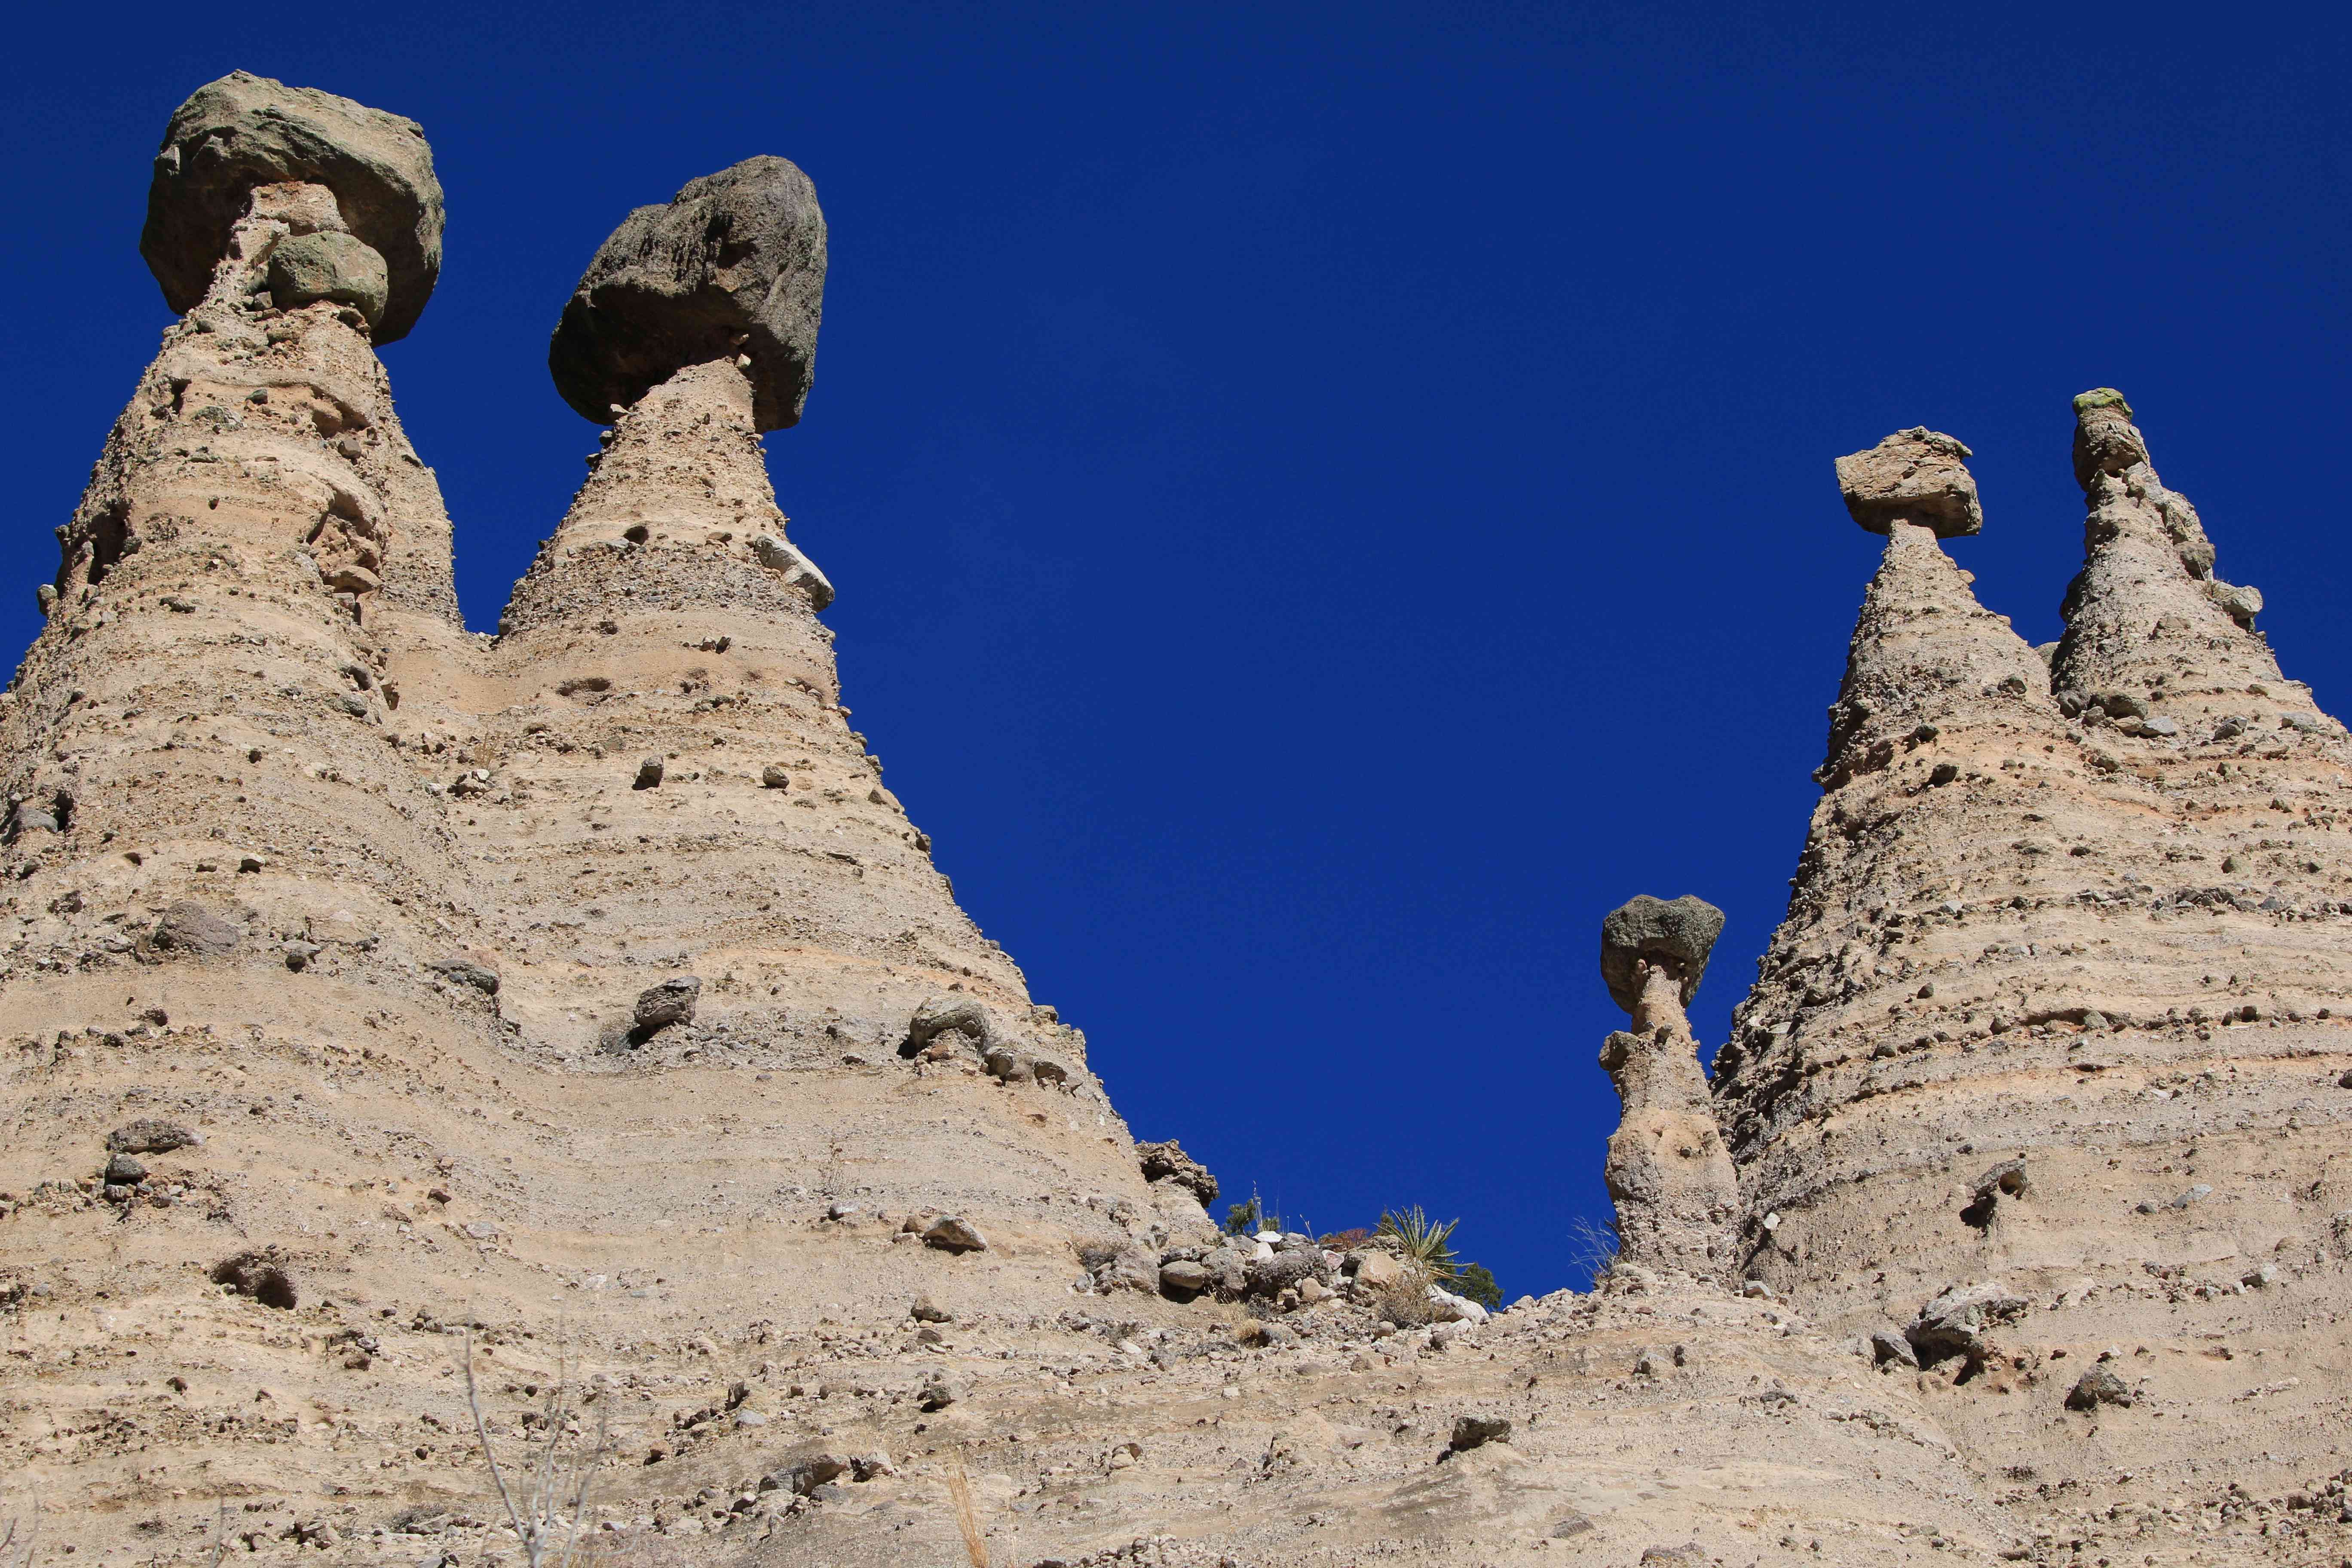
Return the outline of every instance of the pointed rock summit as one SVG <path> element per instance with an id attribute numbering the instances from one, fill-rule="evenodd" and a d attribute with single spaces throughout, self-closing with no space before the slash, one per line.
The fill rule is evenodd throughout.
<path id="1" fill-rule="evenodd" d="M 2129 731 L 2150 726 L 2156 733 L 2207 742 L 2221 726 L 2267 731 L 2303 724 L 2340 735 L 2341 727 L 2317 714 L 2306 688 L 2285 679 L 2254 623 L 2264 601 L 2257 589 L 2227 584 L 2215 576 L 2216 552 L 2193 505 L 2158 479 L 2129 403 L 2113 388 L 2099 388 L 2074 398 L 2074 468 L 2090 510 L 2085 521 L 2085 565 L 2064 596 L 2065 630 L 2053 662 L 2053 685 L 2071 714 L 2091 713 Z"/>

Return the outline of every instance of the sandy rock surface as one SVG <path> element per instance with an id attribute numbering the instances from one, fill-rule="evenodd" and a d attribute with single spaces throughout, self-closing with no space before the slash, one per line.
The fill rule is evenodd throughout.
<path id="1" fill-rule="evenodd" d="M 820 592 L 767 481 L 759 353 L 682 360 L 633 395 L 491 639 L 459 628 L 438 490 L 399 427 L 363 298 L 278 299 L 271 262 L 289 239 L 352 234 L 404 276 L 331 167 L 260 158 L 202 258 L 200 284 L 115 425 L 43 598 L 48 619 L 0 705 L 0 981 L 9 1131 L 0 1153 L 0 1474 L 76 1563 L 210 1563 L 225 1531 L 238 1559 L 365 1564 L 522 1562 L 481 1458 L 484 1440 L 521 1478 L 548 1452 L 599 1458 L 583 1523 L 614 1563 L 967 1563 L 961 1510 L 995 1564 L 2327 1563 L 2345 1553 L 2345 1292 L 2352 1232 L 2343 732 L 2279 674 L 2116 398 L 2082 408 L 2090 558 L 2053 667 L 1978 605 L 1927 522 L 1895 519 L 1855 636 L 1795 895 L 1709 1083 L 1684 1014 L 1714 929 L 1626 926 L 1629 1028 L 1606 1048 L 1627 1112 L 1610 1161 L 1627 1248 L 1600 1288 L 1485 1311 L 1416 1276 L 1398 1245 L 1217 1231 L 1214 1179 L 1172 1143 L 1136 1144 L 1072 1029 L 965 915 L 845 705 Z"/>

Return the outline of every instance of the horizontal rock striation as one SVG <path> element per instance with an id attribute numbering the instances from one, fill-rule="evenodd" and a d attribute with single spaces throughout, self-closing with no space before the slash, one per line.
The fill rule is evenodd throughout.
<path id="1" fill-rule="evenodd" d="M 1942 1363 L 1952 1394 L 1940 1416 L 1989 1479 L 2007 1464 L 2088 1485 L 2116 1465 L 2188 1485 L 2211 1447 L 2231 1447 L 2243 1377 L 2217 1364 L 2210 1346 L 2294 1358 L 2345 1333 L 2317 1303 L 2341 1286 L 2352 1241 L 2345 1145 L 2352 1102 L 2334 1083 L 2352 1059 L 2343 1013 L 2352 1000 L 2351 778 L 2335 725 L 2273 726 L 2222 679 L 2280 690 L 2265 648 L 2200 595 L 2180 552 L 2211 556 L 2156 485 L 2137 437 L 2116 434 L 2112 404 L 2093 401 L 2084 416 L 2095 510 L 2085 578 L 2074 594 L 2053 692 L 2034 652 L 1979 606 L 1927 530 L 1897 522 L 1865 602 L 1832 722 L 1823 785 L 1790 903 L 1715 1068 L 1715 1092 L 1744 1186 L 1748 1269 L 1842 1331 L 1900 1335 L 1947 1289 L 1997 1282 L 2029 1307 L 1989 1335 L 1990 1351 Z M 2042 1390 L 2117 1343 L 2130 1348 L 2170 1418 L 2106 1426 L 2095 1458 L 2046 1406 Z M 2290 1393 L 2263 1416 L 2270 1474 L 2300 1474 L 2328 1458 L 2315 1398 Z M 2197 630 L 2168 644 L 2162 622 L 2192 609 Z"/>
<path id="2" fill-rule="evenodd" d="M 1135 1145 L 1071 1030 L 962 911 L 841 700 L 824 577 L 776 508 L 759 436 L 798 416 L 822 299 L 823 217 L 791 164 L 754 159 L 630 216 L 557 331 L 565 395 L 613 428 L 492 639 L 460 629 L 435 481 L 401 433 L 375 346 L 413 324 L 438 265 L 439 195 L 420 132 L 394 115 L 238 74 L 190 100 L 158 160 L 145 252 L 182 310 L 109 440 L 41 597 L 47 621 L 0 705 L 0 1004 L 13 1118 L 0 1147 L 0 1468 L 80 1560 L 501 1563 L 520 1552 L 481 1458 L 487 1442 L 516 1480 L 593 1450 L 600 1477 L 582 1522 L 615 1560 L 890 1565 L 968 1559 L 957 1494 L 998 1563 L 1932 1562 L 2009 1560 L 2289 1560 L 2341 1525 L 2341 1300 L 2352 1220 L 2345 1046 L 2345 740 L 2269 662 L 2251 591 L 2214 585 L 2200 523 L 2158 481 L 2118 397 L 2084 399 L 2078 447 L 2094 522 L 2056 671 L 1979 605 L 1938 542 L 1981 521 L 1959 442 L 1916 428 L 1839 464 L 1853 516 L 1888 540 L 1853 642 L 1790 909 L 1706 1084 L 1685 1016 L 1722 921 L 1702 900 L 1638 899 L 1603 921 L 1603 975 L 1632 1022 L 1602 1052 L 1625 1109 L 1606 1167 L 1623 1245 L 1595 1286 L 1489 1311 L 1437 1288 L 1397 1238 L 1220 1234 L 1214 1177 L 1173 1142 Z"/>

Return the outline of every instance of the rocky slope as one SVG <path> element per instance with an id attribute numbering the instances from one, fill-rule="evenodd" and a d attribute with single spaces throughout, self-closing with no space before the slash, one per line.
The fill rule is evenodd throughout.
<path id="1" fill-rule="evenodd" d="M 2326 894 L 2344 738 L 2276 674 L 2114 401 L 2084 405 L 2093 552 L 2057 668 L 1979 609 L 1937 542 L 1980 521 L 1958 442 L 1910 431 L 1841 470 L 1859 520 L 1890 535 L 1834 719 L 1826 794 L 1790 912 L 1707 1095 L 1684 1014 L 1720 920 L 1698 900 L 1636 900 L 1604 927 L 1603 968 L 1635 1025 L 1602 1047 L 1627 1109 L 1609 1164 L 1626 1254 L 1602 1287 L 1482 1313 L 1429 1294 L 1389 1248 L 1214 1234 L 1212 1180 L 1171 1145 L 1135 1145 L 1071 1030 L 965 916 L 843 705 L 822 573 L 789 538 L 761 452 L 809 395 L 825 244 L 813 185 L 782 159 L 754 159 L 631 215 L 588 268 L 550 353 L 566 398 L 613 422 L 589 477 L 488 639 L 456 620 L 446 516 L 398 424 L 374 344 L 417 323 L 438 266 L 440 195 L 420 132 L 394 115 L 240 74 L 199 91 L 169 130 L 144 249 L 182 317 L 107 443 L 0 722 L 8 803 L 0 986 L 11 1049 L 0 1172 L 0 1458 L 12 1504 L 43 1510 L 39 1561 L 194 1563 L 239 1554 L 350 1563 L 525 1562 L 480 1457 L 485 1436 L 520 1487 L 546 1458 L 596 1457 L 591 1500 L 562 1506 L 616 1563 L 1164 1564 L 2039 1561 L 2303 1561 L 2341 1531 L 2341 1250 L 2340 940 Z"/>

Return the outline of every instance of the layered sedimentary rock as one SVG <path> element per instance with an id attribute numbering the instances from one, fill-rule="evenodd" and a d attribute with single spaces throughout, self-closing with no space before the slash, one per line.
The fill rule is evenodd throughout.
<path id="1" fill-rule="evenodd" d="M 2044 1491 L 2003 1494 L 2021 1513 L 2053 1486 L 2107 1498 L 2117 1470 L 2191 1491 L 2221 1469 L 2254 1489 L 2334 1472 L 2336 1384 L 2284 1373 L 2338 1358 L 2347 1335 L 2336 1303 L 2352 1251 L 2344 1009 L 2352 991 L 2345 831 L 2352 794 L 2340 730 L 2279 679 L 2267 649 L 2208 586 L 2212 553 L 2188 504 L 2158 485 L 2116 395 L 2078 399 L 2077 467 L 2092 506 L 2086 571 L 2070 595 L 2054 679 L 2002 618 L 1983 612 L 1927 529 L 1897 517 L 1855 633 L 1791 903 L 1717 1066 L 1715 1088 L 1746 1193 L 1748 1268 L 1839 1329 L 1874 1335 L 1890 1367 L 1925 1361 L 1922 1387 L 1987 1484 L 2030 1473 Z M 2132 1406 L 2069 1395 L 2092 1370 L 2122 1387 Z M 1857 521 L 1885 514 L 1876 497 L 1848 493 Z"/>
<path id="2" fill-rule="evenodd" d="M 1380 1282 L 1309 1237 L 1214 1237 L 1215 1179 L 1172 1143 L 1134 1146 L 1071 1031 L 963 913 L 842 703 L 822 572 L 789 535 L 760 447 L 805 395 L 821 292 L 823 215 L 789 163 L 754 159 L 630 217 L 583 279 L 592 326 L 559 328 L 566 396 L 613 427 L 492 640 L 461 631 L 433 478 L 401 436 L 374 346 L 415 321 L 438 258 L 439 201 L 420 133 L 397 117 L 240 74 L 191 100 L 159 161 L 146 249 L 175 305 L 186 300 L 66 528 L 46 626 L 0 709 L 7 810 L 0 978 L 15 1113 L 0 1157 L 0 1469 L 79 1561 L 215 1562 L 217 1547 L 331 1563 L 520 1561 L 480 1444 L 521 1484 L 550 1452 L 598 1457 L 587 1525 L 622 1560 L 853 1565 L 967 1561 L 950 1482 L 968 1471 L 976 1528 L 996 1563 L 1932 1562 L 2105 1550 L 2125 1527 L 2064 1511 L 2118 1465 L 2198 1489 L 2164 1442 L 2208 1417 L 2186 1403 L 2273 1373 L 2229 1411 L 2285 1468 L 2318 1460 L 2336 1386 L 2323 1210 L 2347 1207 L 2333 1057 L 2340 907 L 2324 903 L 2343 742 L 2210 617 L 2173 637 L 2174 599 L 2248 607 L 2140 559 L 2179 515 L 2095 400 L 2092 560 L 2060 660 L 2066 699 L 1936 543 L 1982 521 L 1958 442 L 1915 429 L 1840 466 L 1855 521 L 1889 537 L 1834 717 L 1824 800 L 1790 912 L 1717 1072 L 1740 1192 L 1735 1193 L 1684 1017 L 1721 920 L 1698 900 L 1638 900 L 1604 923 L 1603 973 L 1634 1024 L 1607 1053 L 1626 1111 L 1608 1167 L 1626 1245 L 1596 1289 L 1479 1310 Z M 2186 724 L 2188 690 L 2219 705 L 2209 742 Z"/>

